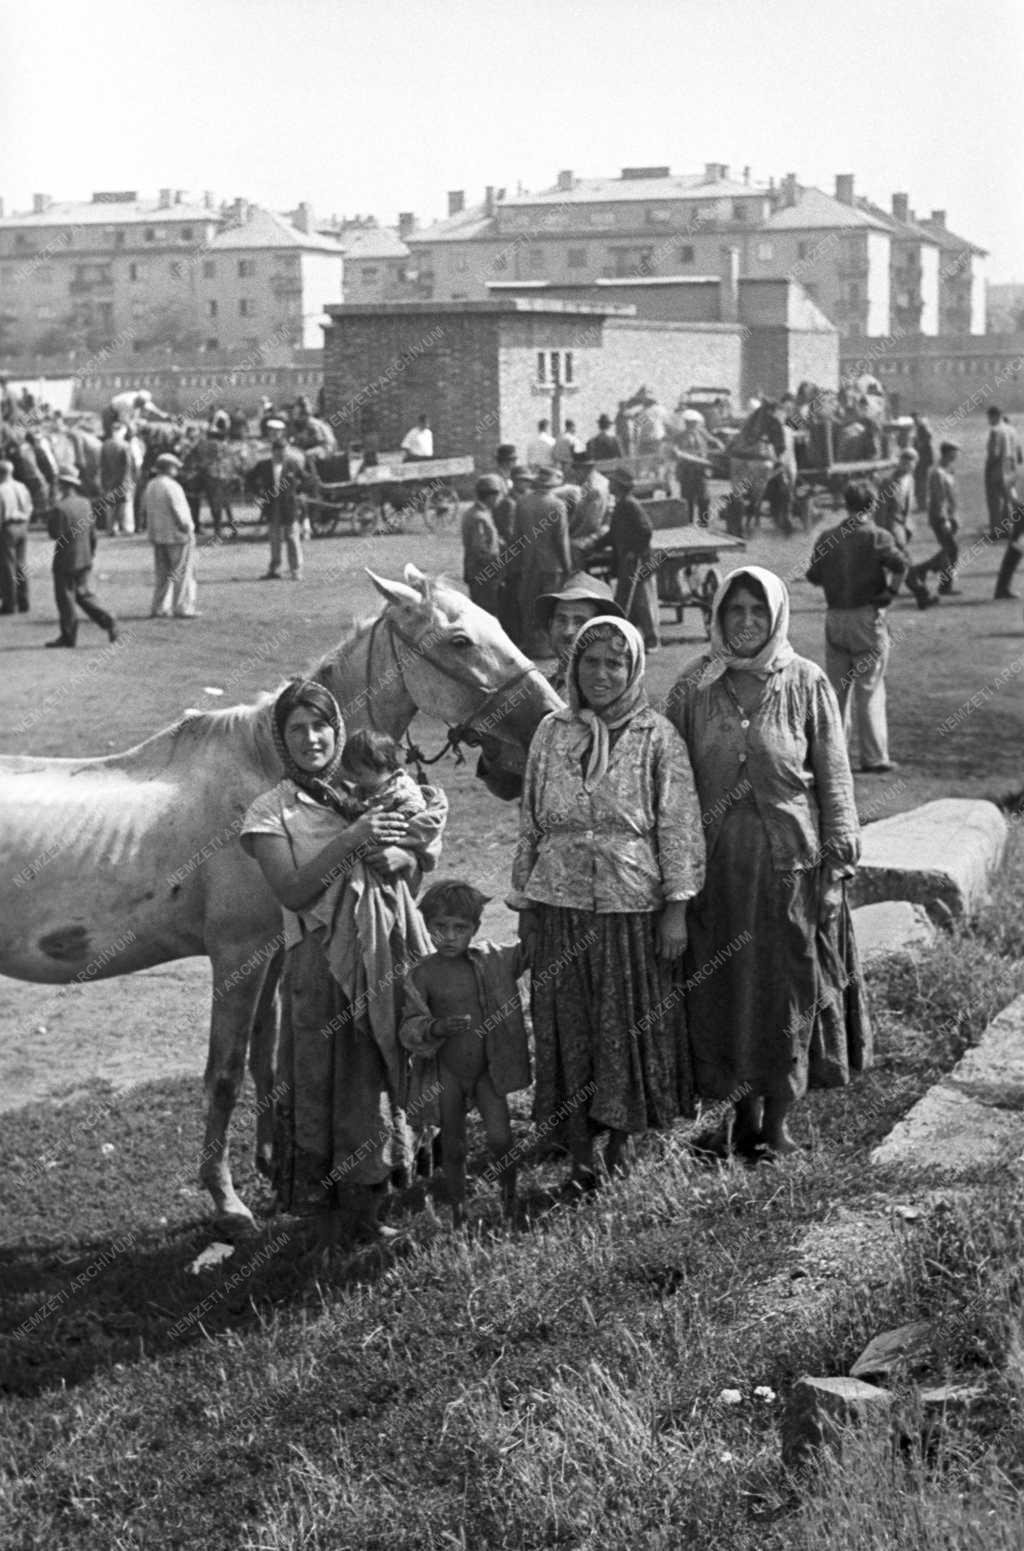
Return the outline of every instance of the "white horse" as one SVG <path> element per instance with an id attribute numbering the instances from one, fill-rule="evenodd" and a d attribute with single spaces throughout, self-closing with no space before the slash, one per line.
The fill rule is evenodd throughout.
<path id="1" fill-rule="evenodd" d="M 225 1226 L 253 1223 L 231 1180 L 226 1132 L 244 1077 L 247 1044 L 257 1096 L 257 1165 L 266 1173 L 271 1164 L 273 1055 L 277 1031 L 277 980 L 282 958 L 281 913 L 257 866 L 236 841 L 250 802 L 282 777 L 272 738 L 272 696 L 255 703 L 215 712 L 186 712 L 181 720 L 124 753 L 90 760 L 0 757 L 0 974 L 34 982 L 71 983 L 126 974 L 181 957 L 207 954 L 212 961 L 213 999 L 206 1075 L 207 1121 L 200 1175 Z M 545 679 L 508 639 L 494 618 L 456 590 L 407 566 L 405 584 L 368 575 L 388 603 L 378 619 L 362 625 L 310 671 L 334 693 L 349 729 L 367 725 L 399 737 L 420 707 L 456 729 L 467 726 L 481 738 L 496 777 L 522 771 L 526 747 L 541 717 L 562 704 Z"/>

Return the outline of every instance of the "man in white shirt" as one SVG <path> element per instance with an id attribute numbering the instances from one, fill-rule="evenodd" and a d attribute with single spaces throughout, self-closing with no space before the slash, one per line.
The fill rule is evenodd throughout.
<path id="1" fill-rule="evenodd" d="M 568 474 L 575 457 L 584 451 L 584 445 L 576 430 L 575 422 L 571 419 L 567 419 L 564 424 L 564 428 L 560 436 L 556 439 L 553 451 L 553 460 L 562 470 L 564 474 Z"/>
<path id="2" fill-rule="evenodd" d="M 428 423 L 427 413 L 420 413 L 417 424 L 410 430 L 400 444 L 404 455 L 404 461 L 419 461 L 433 458 L 434 449 L 433 435 Z"/>
<path id="3" fill-rule="evenodd" d="M 166 452 L 156 459 L 154 476 L 145 487 L 142 498 L 146 529 L 154 550 L 155 584 L 151 612 L 152 618 L 169 618 L 172 612 L 178 618 L 197 618 L 196 603 L 195 548 L 194 523 L 185 493 L 175 476 L 182 466 L 179 459 Z"/>
<path id="4" fill-rule="evenodd" d="M 32 498 L 26 486 L 14 478 L 14 466 L 8 459 L 0 460 L 0 614 L 29 613 L 29 594 L 27 564 L 27 537 L 29 521 L 32 514 Z"/>
<path id="5" fill-rule="evenodd" d="M 526 463 L 535 469 L 554 466 L 555 439 L 550 433 L 548 419 L 541 419 L 538 423 L 536 435 L 526 443 Z"/>

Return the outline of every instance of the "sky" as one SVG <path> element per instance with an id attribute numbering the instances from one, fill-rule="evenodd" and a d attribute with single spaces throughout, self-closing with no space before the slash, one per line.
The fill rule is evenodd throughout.
<path id="1" fill-rule="evenodd" d="M 309 199 L 318 215 L 373 213 L 386 224 L 408 209 L 425 222 L 445 215 L 447 189 L 463 189 L 472 204 L 487 186 L 534 190 L 551 187 L 560 168 L 585 176 L 615 175 L 626 165 L 670 165 L 674 172 L 700 171 L 711 160 L 765 181 L 791 173 L 832 193 L 836 172 L 854 172 L 857 190 L 888 209 L 893 191 L 906 191 L 918 215 L 944 207 L 951 230 L 990 250 L 989 279 L 1024 281 L 1024 202 L 1018 191 L 1023 136 L 1016 90 L 1024 60 L 1024 0 L 983 8 L 952 0 L 819 0 L 811 5 L 762 0 L 385 0 L 185 0 L 110 8 L 65 0 L 0 0 L 5 71 L 0 101 L 0 190 L 7 212 L 31 208 L 32 193 L 87 199 L 93 190 L 178 188 L 287 209 Z"/>

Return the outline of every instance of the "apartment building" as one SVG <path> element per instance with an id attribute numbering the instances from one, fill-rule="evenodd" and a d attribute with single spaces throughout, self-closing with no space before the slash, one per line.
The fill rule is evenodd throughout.
<path id="1" fill-rule="evenodd" d="M 344 260 L 343 283 L 343 299 L 348 302 L 379 303 L 417 299 L 414 261 L 403 235 L 415 229 L 415 216 L 404 212 L 399 218 L 399 228 L 380 226 L 374 217 L 357 217 L 351 220 L 332 220 L 319 223 L 316 229 L 322 235 L 333 239 L 343 251 Z"/>
<path id="2" fill-rule="evenodd" d="M 319 347 L 325 304 L 341 299 L 342 253 L 339 244 L 240 200 L 219 208 L 209 194 L 199 203 L 189 202 L 181 191 L 164 189 L 155 200 L 140 199 L 136 191 L 98 192 L 88 201 L 58 203 L 36 194 L 30 213 L 4 216 L 0 206 L 0 351 L 5 355 L 151 354 L 164 348 L 181 352 L 249 350 L 269 340 L 284 346 Z"/>

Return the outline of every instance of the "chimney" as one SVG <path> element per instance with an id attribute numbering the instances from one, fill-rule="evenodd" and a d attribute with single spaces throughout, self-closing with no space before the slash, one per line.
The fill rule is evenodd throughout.
<path id="1" fill-rule="evenodd" d="M 237 196 L 232 203 L 230 209 L 230 214 L 234 223 L 238 225 L 242 225 L 246 224 L 249 218 L 250 208 L 248 202 L 243 198 Z"/>
<path id="2" fill-rule="evenodd" d="M 782 183 L 782 207 L 791 208 L 797 204 L 797 178 L 795 173 L 787 173 Z"/>
<path id="3" fill-rule="evenodd" d="M 465 205 L 465 195 L 463 190 L 454 190 L 448 192 L 447 198 L 448 208 L 448 216 L 451 217 L 463 212 Z"/>
<path id="4" fill-rule="evenodd" d="M 705 174 L 704 179 L 705 183 L 709 183 L 718 181 L 719 171 L 719 163 L 705 163 Z"/>
<path id="5" fill-rule="evenodd" d="M 946 219 L 947 213 L 945 209 L 936 209 L 931 211 L 931 224 L 942 229 L 946 228 Z"/>
<path id="6" fill-rule="evenodd" d="M 295 212 L 294 223 L 297 229 L 308 235 L 315 231 L 315 220 L 313 208 L 309 202 L 302 201 Z"/>
<path id="7" fill-rule="evenodd" d="M 728 164 L 718 164 L 718 173 L 720 181 L 729 181 L 730 168 Z"/>
<path id="8" fill-rule="evenodd" d="M 740 252 L 737 246 L 724 246 L 720 249 L 721 265 L 721 275 L 719 309 L 721 322 L 737 322 L 739 318 L 739 284 Z"/>
<path id="9" fill-rule="evenodd" d="M 203 193 L 203 204 L 205 208 L 212 211 L 216 208 L 214 193 L 208 190 Z"/>
<path id="10" fill-rule="evenodd" d="M 171 207 L 173 200 L 173 191 L 168 188 L 164 188 L 159 191 L 159 196 L 158 207 L 161 209 L 167 209 Z"/>
<path id="11" fill-rule="evenodd" d="M 909 209 L 909 196 L 905 193 L 893 193 L 891 199 L 892 216 L 901 223 L 906 223 L 910 220 Z"/>
<path id="12" fill-rule="evenodd" d="M 37 193 L 33 195 L 33 214 L 40 214 L 44 213 L 49 209 L 51 202 L 51 197 L 47 194 Z"/>
<path id="13" fill-rule="evenodd" d="M 751 169 L 749 165 L 743 167 L 743 175 L 742 180 L 744 184 L 749 186 L 751 181 Z"/>
<path id="14" fill-rule="evenodd" d="M 844 174 L 837 174 L 835 178 L 835 199 L 841 203 L 852 206 L 854 202 L 854 174 L 848 173 Z"/>
<path id="15" fill-rule="evenodd" d="M 557 187 L 559 191 L 568 192 L 574 188 L 574 175 L 572 170 L 563 170 L 558 173 L 557 178 Z"/>
<path id="16" fill-rule="evenodd" d="M 0 219 L 3 219 L 5 215 L 5 204 L 4 199 L 0 196 Z"/>
<path id="17" fill-rule="evenodd" d="M 399 237 L 403 240 L 409 236 L 415 231 L 417 223 L 415 213 L 411 212 L 400 212 L 398 218 L 398 231 Z"/>
<path id="18" fill-rule="evenodd" d="M 485 190 L 484 209 L 486 217 L 493 217 L 495 201 L 494 196 L 494 186 L 487 185 Z"/>

